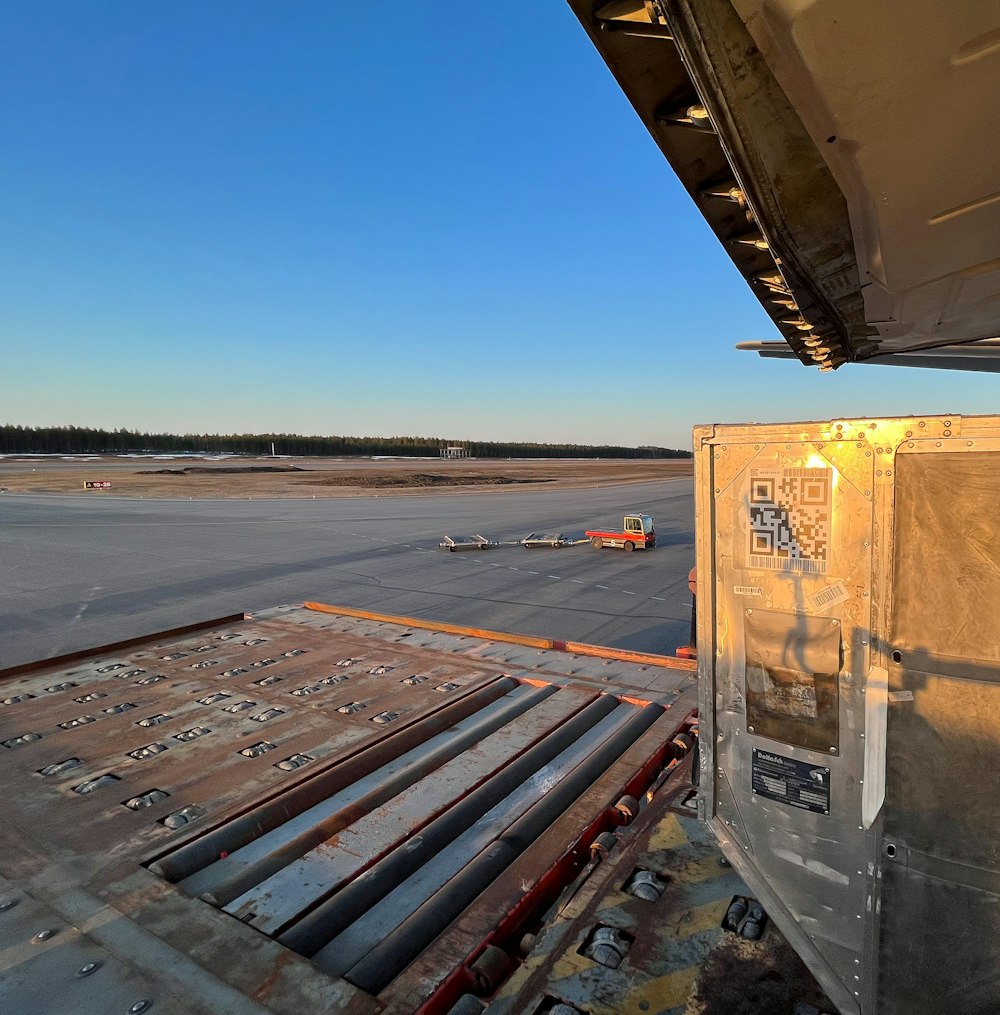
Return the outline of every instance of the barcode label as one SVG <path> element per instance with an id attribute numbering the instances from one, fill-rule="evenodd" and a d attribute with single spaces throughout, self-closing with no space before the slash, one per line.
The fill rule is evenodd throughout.
<path id="1" fill-rule="evenodd" d="M 823 590 L 810 597 L 810 601 L 814 609 L 820 610 L 844 601 L 850 597 L 845 587 L 842 583 L 838 583 Z"/>
<path id="2" fill-rule="evenodd" d="M 742 596 L 761 596 L 762 592 L 761 588 L 755 586 L 737 585 L 733 587 L 734 594 Z"/>
<path id="3" fill-rule="evenodd" d="M 809 574 L 826 574 L 828 569 L 832 514 L 833 470 L 824 468 L 750 469 L 748 498 L 749 520 L 748 567 L 775 571 L 791 571 Z"/>

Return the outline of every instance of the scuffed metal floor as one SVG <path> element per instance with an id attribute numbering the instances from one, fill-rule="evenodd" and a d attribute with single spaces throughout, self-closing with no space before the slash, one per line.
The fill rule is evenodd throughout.
<path id="1" fill-rule="evenodd" d="M 481 1008 L 500 985 L 495 1010 L 526 1011 L 527 995 L 510 992 L 545 966 L 535 953 L 524 964 L 511 935 L 540 931 L 542 914 L 581 875 L 585 885 L 546 932 L 561 934 L 610 866 L 603 854 L 629 837 L 618 830 L 648 786 L 679 758 L 691 740 L 676 740 L 695 704 L 694 674 L 687 664 L 583 655 L 293 607 L 281 607 L 250 618 L 0 675 L 0 753 L 9 798 L 0 835 L 0 1009 L 20 1012 L 379 1012 L 446 1011 L 456 1002 Z M 568 970 L 563 959 L 555 977 L 580 1011 L 604 1011 L 602 974 Z M 669 971 L 656 947 L 637 936 L 635 954 L 660 983 Z M 718 903 L 737 882 L 731 872 L 704 900 L 686 899 L 690 914 Z M 673 871 L 670 892 L 687 879 L 684 854 L 657 859 Z M 484 948 L 495 964 L 484 972 Z M 484 999 L 459 1000 L 473 989 Z"/>

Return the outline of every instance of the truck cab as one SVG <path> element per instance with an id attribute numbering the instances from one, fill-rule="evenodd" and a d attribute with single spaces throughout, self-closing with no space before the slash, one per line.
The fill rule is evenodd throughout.
<path id="1" fill-rule="evenodd" d="M 606 547 L 620 547 L 629 553 L 637 548 L 642 549 L 655 547 L 655 533 L 652 516 L 642 513 L 632 513 L 624 516 L 621 529 L 587 530 L 585 534 L 595 549 Z"/>
<path id="2" fill-rule="evenodd" d="M 643 514 L 625 515 L 623 522 L 624 531 L 628 534 L 632 534 L 646 542 L 651 538 L 655 543 L 655 533 L 653 527 L 653 518 L 649 515 Z"/>

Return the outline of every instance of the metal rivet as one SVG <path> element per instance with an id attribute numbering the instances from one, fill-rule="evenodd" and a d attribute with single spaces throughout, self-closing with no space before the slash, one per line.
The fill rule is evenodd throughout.
<path id="1" fill-rule="evenodd" d="M 39 943 L 51 939 L 56 933 L 56 931 L 52 929 L 46 929 L 35 935 L 31 940 L 35 943 Z"/>
<path id="2" fill-rule="evenodd" d="M 149 1009 L 152 1005 L 152 1001 L 149 999 L 141 999 L 129 1007 L 128 1011 L 129 1015 L 136 1015 Z"/>
<path id="3" fill-rule="evenodd" d="M 950 427 L 951 426 L 951 422 L 950 420 L 946 420 L 945 419 L 944 424 L 946 427 Z"/>
<path id="4" fill-rule="evenodd" d="M 748 726 L 747 728 L 747 732 L 750 733 L 754 733 L 754 727 L 752 726 Z"/>
<path id="5" fill-rule="evenodd" d="M 0 901 L 0 912 L 4 912 L 16 906 L 19 900 L 15 899 L 9 899 L 7 900 Z"/>
<path id="6" fill-rule="evenodd" d="M 79 977 L 85 977 L 90 975 L 99 969 L 101 966 L 101 962 L 88 962 L 79 969 L 76 975 Z"/>

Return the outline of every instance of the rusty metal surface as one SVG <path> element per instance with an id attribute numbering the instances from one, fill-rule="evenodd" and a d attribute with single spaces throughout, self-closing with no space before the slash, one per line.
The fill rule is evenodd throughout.
<path id="1" fill-rule="evenodd" d="M 639 652 L 589 644 L 508 633 L 406 617 L 397 617 L 372 611 L 334 605 L 308 602 L 304 605 L 310 610 L 325 614 L 374 622 L 387 622 L 395 627 L 403 624 L 409 629 L 433 632 L 437 635 L 455 635 L 464 640 L 474 638 L 481 642 L 530 647 L 539 650 L 554 650 L 580 657 L 598 658 L 607 663 L 616 661 L 634 663 L 641 667 L 696 672 L 696 665 L 687 660 L 672 656 Z M 565 665 L 557 655 L 555 667 L 558 672 L 564 672 Z"/>
<path id="2" fill-rule="evenodd" d="M 558 912 L 535 938 L 528 938 L 525 954 L 515 958 L 515 970 L 492 998 L 486 1010 L 493 1015 L 546 1011 L 556 1003 L 589 1015 L 773 1015 L 794 1010 L 798 1001 L 829 1012 L 833 1009 L 787 942 L 769 921 L 760 940 L 748 940 L 722 927 L 732 898 L 747 895 L 746 887 L 718 849 L 710 832 L 697 820 L 690 758 L 645 806 L 637 821 L 616 833 L 616 843 L 591 870 L 567 888 L 554 908 Z M 627 947 L 617 968 L 609 968 L 585 953 L 596 928 L 611 928 Z M 642 898 L 627 890 L 637 872 L 653 872 L 663 887 L 658 897 Z"/>
<path id="3" fill-rule="evenodd" d="M 6 1011 L 99 1010 L 108 998 L 151 1000 L 163 1011 L 379 1012 L 386 1004 L 311 961 L 317 942 L 297 954 L 283 943 L 300 917 L 319 910 L 343 885 L 363 885 L 365 872 L 408 852 L 424 833 L 447 825 L 470 859 L 549 795 L 649 707 L 672 729 L 695 702 L 692 670 L 612 653 L 594 655 L 373 620 L 282 606 L 247 619 L 119 646 L 37 669 L 0 675 L 0 762 L 8 791 L 6 819 L 0 829 L 0 928 L 11 945 L 0 952 L 0 989 Z M 275 916 L 261 922 L 279 941 L 217 907 L 234 891 L 268 900 Z M 559 840 L 608 804 L 594 796 L 587 777 Z M 519 766 L 539 766 L 508 801 L 491 788 Z M 636 762 L 620 762 L 602 782 L 605 798 L 635 775 Z M 47 1002 L 38 977 L 66 980 L 65 1000 Z M 414 910 L 424 891 L 404 878 L 398 886 Z M 100 964 L 87 984 L 67 977 L 92 959 Z M 556 862 L 546 847 L 530 851 L 533 870 Z M 31 942 L 49 922 L 59 931 L 42 949 Z M 515 857 L 503 884 L 521 878 Z M 433 853 L 434 863 L 449 859 L 449 847 Z M 569 744 L 557 742 L 560 730 L 574 731 Z M 321 867 L 329 880 L 309 889 Z M 245 917 L 246 898 L 229 908 Z"/>

